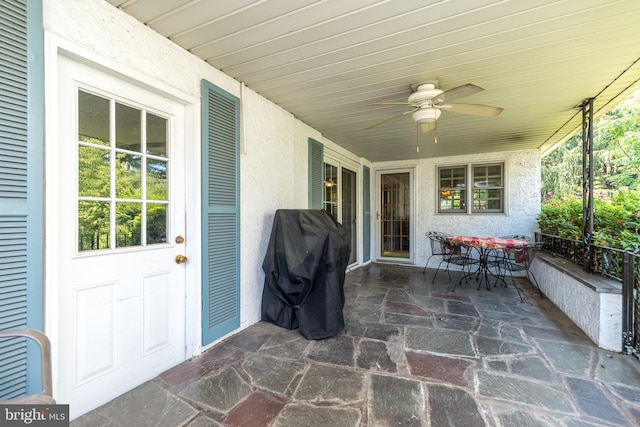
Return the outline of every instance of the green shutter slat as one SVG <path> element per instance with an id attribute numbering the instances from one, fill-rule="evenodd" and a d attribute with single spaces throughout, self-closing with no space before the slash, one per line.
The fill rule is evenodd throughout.
<path id="1" fill-rule="evenodd" d="M 210 144 L 208 144 L 208 170 L 210 183 L 208 197 L 210 205 L 236 206 L 236 167 L 235 154 L 237 149 L 236 144 L 236 130 L 230 123 L 234 123 L 236 111 L 232 102 L 213 97 L 209 97 L 208 132 L 210 139 Z"/>
<path id="2" fill-rule="evenodd" d="M 208 244 L 210 248 L 209 267 L 210 282 L 209 309 L 209 327 L 213 327 L 224 322 L 231 321 L 237 316 L 236 295 L 235 286 L 228 286 L 228 284 L 237 283 L 237 269 L 228 269 L 229 264 L 233 265 L 235 257 L 235 251 L 227 249 L 235 247 L 236 242 L 235 238 L 237 226 L 235 214 L 211 214 L 209 220 L 209 239 Z"/>
<path id="3" fill-rule="evenodd" d="M 324 146 L 319 142 L 309 138 L 308 146 L 309 150 L 309 175 L 308 182 L 309 204 L 309 208 L 314 209 L 323 209 L 324 170 Z"/>
<path id="4" fill-rule="evenodd" d="M 0 329 L 6 329 L 26 326 L 27 300 L 27 265 L 26 258 L 27 236 L 27 221 L 25 217 L 11 216 L 0 217 L 0 298 Z M 5 343 L 1 343 L 0 348 L 2 354 Z"/>
<path id="5" fill-rule="evenodd" d="M 239 220 L 240 216 L 239 201 L 239 99 L 203 80 L 202 108 L 203 198 L 203 257 L 204 261 L 203 266 L 203 345 L 210 343 L 232 331 L 240 326 L 239 294 Z"/>
<path id="6" fill-rule="evenodd" d="M 26 258 L 27 236 L 27 221 L 25 217 L 13 216 L 0 216 L 0 329 L 24 328 L 27 324 L 27 265 Z M 24 394 L 26 390 L 26 344 L 24 339 L 5 339 L 0 341 L 0 366 L 0 400 L 10 399 Z"/>
<path id="7" fill-rule="evenodd" d="M 0 96 L 0 162 L 0 199 L 26 199 L 27 195 L 27 111 L 28 107 L 27 64 L 27 11 L 26 2 L 14 1 L 4 2 L 0 12 Z"/>

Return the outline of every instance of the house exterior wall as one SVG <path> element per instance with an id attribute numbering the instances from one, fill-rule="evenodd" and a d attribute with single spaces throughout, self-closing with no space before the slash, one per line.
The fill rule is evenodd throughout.
<path id="1" fill-rule="evenodd" d="M 375 170 L 389 170 L 412 167 L 415 171 L 415 220 L 414 224 L 415 252 L 415 264 L 423 267 L 431 253 L 430 244 L 424 233 L 433 230 L 458 235 L 489 236 L 499 236 L 515 234 L 524 234 L 532 237 L 537 228 L 536 216 L 540 212 L 541 156 L 539 150 L 500 152 L 426 159 L 374 163 Z M 437 168 L 441 166 L 493 162 L 505 162 L 505 174 L 506 212 L 499 214 L 437 214 L 437 193 L 438 189 Z M 434 257 L 429 262 L 430 267 L 436 267 L 440 261 Z M 372 211 L 379 210 L 377 206 L 373 205 Z"/>
<path id="2" fill-rule="evenodd" d="M 423 233 L 429 230 L 439 230 L 456 234 L 499 235 L 518 233 L 532 234 L 536 226 L 535 216 L 539 212 L 540 156 L 539 151 L 507 152 L 418 160 L 372 163 L 347 151 L 289 113 L 168 40 L 103 0 L 43 0 L 45 37 L 57 48 L 69 49 L 76 55 L 90 54 L 91 58 L 99 58 L 116 72 L 127 78 L 164 88 L 184 99 L 194 100 L 187 108 L 186 124 L 192 128 L 190 134 L 199 139 L 200 117 L 200 80 L 205 79 L 241 99 L 244 119 L 242 134 L 240 163 L 241 225 L 241 329 L 259 321 L 262 288 L 264 277 L 261 267 L 275 211 L 281 208 L 307 208 L 307 155 L 308 139 L 312 138 L 325 145 L 325 153 L 353 165 L 358 165 L 358 214 L 362 214 L 362 166 L 369 165 L 374 179 L 376 170 L 408 167 L 415 168 L 415 222 L 415 264 L 422 266 L 431 252 Z M 504 214 L 482 215 L 435 215 L 437 165 L 505 160 L 507 178 L 508 212 Z M 372 180 L 371 194 L 372 220 L 372 260 L 376 258 L 376 183 Z M 197 228 L 190 242 L 193 247 L 200 244 L 199 205 L 187 216 Z M 187 279 L 199 285 L 199 260 L 192 259 Z M 189 153 L 188 166 L 198 170 L 200 163 L 200 153 Z M 48 55 L 47 73 L 55 73 L 55 52 Z M 358 255 L 362 259 L 362 224 L 358 224 Z M 46 86 L 46 96 L 55 98 L 54 82 Z M 199 204 L 199 186 L 193 185 L 189 190 Z"/>
<path id="3" fill-rule="evenodd" d="M 298 120 L 294 116 L 208 64 L 168 40 L 103 0 L 43 0 L 45 37 L 58 49 L 71 50 L 74 55 L 81 56 L 85 53 L 102 61 L 124 77 L 167 90 L 183 99 L 192 99 L 193 103 L 187 106 L 186 123 L 193 128 L 189 133 L 199 140 L 200 118 L 199 100 L 201 79 L 205 79 L 241 99 L 244 119 L 240 154 L 241 233 L 241 328 L 249 326 L 260 319 L 260 307 L 264 275 L 261 268 L 275 211 L 281 208 L 307 208 L 307 161 L 308 138 L 312 138 L 324 144 L 326 150 L 333 150 L 356 164 L 362 164 L 363 160 L 323 137 L 319 132 Z M 197 231 L 188 242 L 191 248 L 199 245 L 200 226 L 199 205 L 190 207 L 189 217 L 197 226 Z M 194 255 L 189 263 L 191 282 L 200 283 L 199 261 Z M 200 169 L 200 153 L 189 153 L 188 167 Z M 49 53 L 48 73 L 55 73 L 55 54 Z M 52 79 L 46 90 L 49 97 L 55 97 L 56 90 Z M 199 185 L 194 185 L 186 191 L 193 192 L 199 204 Z M 200 251 L 192 249 L 195 256 Z M 193 307 L 199 310 L 199 303 Z"/>

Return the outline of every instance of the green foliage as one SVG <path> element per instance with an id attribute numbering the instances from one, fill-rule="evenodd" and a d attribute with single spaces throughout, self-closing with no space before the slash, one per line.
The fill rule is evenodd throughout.
<path id="1" fill-rule="evenodd" d="M 594 121 L 594 192 L 597 197 L 609 198 L 619 191 L 628 190 L 634 191 L 640 189 L 640 90 L 635 92 L 604 115 Z M 578 133 L 544 158 L 542 162 L 542 197 L 547 202 L 561 201 L 573 198 L 582 198 L 582 135 Z"/>
<path id="2" fill-rule="evenodd" d="M 633 252 L 640 252 L 640 192 L 624 191 L 614 196 L 612 200 L 594 199 L 594 232 L 592 237 L 593 243 L 597 245 L 621 249 Z M 551 203 L 543 204 L 538 220 L 541 232 L 545 234 L 549 234 L 580 241 L 582 237 L 582 223 L 583 217 L 582 200 L 570 199 L 560 203 Z"/>
<path id="3" fill-rule="evenodd" d="M 576 240 L 580 239 L 582 234 L 582 202 L 577 200 L 569 200 L 560 204 L 544 204 L 538 217 L 539 225 L 542 233 L 549 234 Z"/>
<path id="4" fill-rule="evenodd" d="M 594 122 L 594 223 L 593 244 L 622 249 L 634 252 L 640 252 L 640 90 L 636 92 Z M 542 233 L 578 240 L 582 239 L 582 136 L 578 134 L 566 141 L 564 145 L 544 158 L 542 164 L 542 208 L 538 218 Z"/>
<path id="5" fill-rule="evenodd" d="M 142 153 L 131 154 L 115 152 L 115 225 L 116 247 L 141 245 L 143 208 L 142 187 Z M 108 146 L 96 147 L 105 144 L 93 138 L 81 137 L 82 141 L 91 143 L 97 146 L 78 146 L 78 192 L 81 197 L 92 198 L 111 199 L 111 157 L 113 152 Z M 166 242 L 168 188 L 167 183 L 167 162 L 159 159 L 147 159 L 146 170 L 146 201 L 163 203 L 147 203 L 146 208 L 147 230 L 147 244 Z M 110 247 L 111 213 L 111 202 L 103 200 L 86 200 L 79 202 L 78 211 L 79 241 L 79 250 L 90 250 Z"/>

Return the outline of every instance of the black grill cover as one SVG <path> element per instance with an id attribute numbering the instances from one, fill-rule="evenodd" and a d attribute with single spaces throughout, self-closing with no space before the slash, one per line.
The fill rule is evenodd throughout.
<path id="1" fill-rule="evenodd" d="M 288 329 L 299 328 L 300 333 L 307 339 L 322 339 L 334 336 L 344 328 L 343 308 L 344 304 L 344 280 L 350 252 L 348 231 L 327 212 L 323 210 L 276 210 L 275 217 L 269 243 L 263 265 L 265 280 L 262 299 L 262 319 Z"/>

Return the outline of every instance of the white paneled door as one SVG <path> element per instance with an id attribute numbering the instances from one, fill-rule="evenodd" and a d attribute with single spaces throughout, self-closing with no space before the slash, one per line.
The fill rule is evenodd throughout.
<path id="1" fill-rule="evenodd" d="M 186 248 L 185 233 L 184 106 L 163 96 L 61 55 L 58 70 L 58 143 L 59 191 L 57 212 L 59 227 L 57 233 L 59 263 L 57 317 L 56 398 L 59 403 L 69 403 L 72 419 L 88 411 L 155 376 L 185 359 L 185 253 Z"/>

